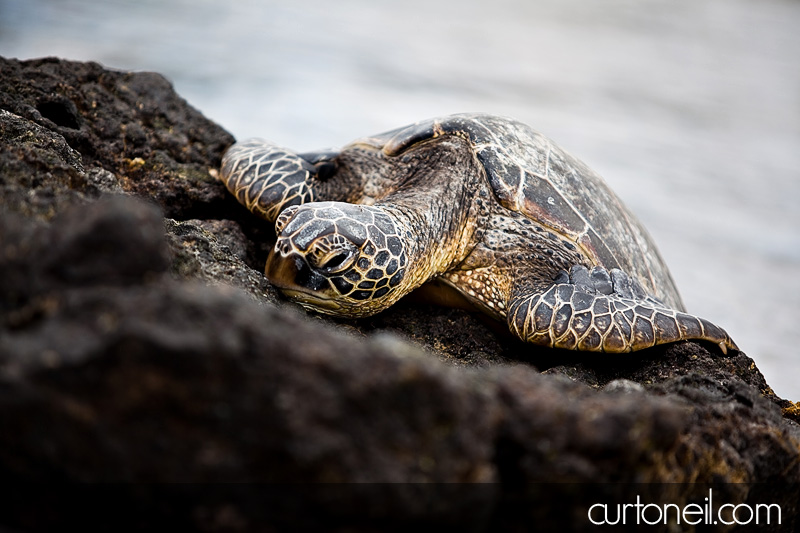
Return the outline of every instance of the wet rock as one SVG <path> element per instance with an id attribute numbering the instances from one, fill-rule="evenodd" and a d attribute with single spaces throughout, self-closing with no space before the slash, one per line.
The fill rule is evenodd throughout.
<path id="1" fill-rule="evenodd" d="M 0 108 L 0 145 L 2 178 L 0 185 L 2 192 L 4 212 L 11 211 L 44 219 L 50 218 L 63 207 L 86 201 L 86 196 L 81 189 L 84 172 L 80 155 L 67 144 L 63 136 Z"/>
<path id="2" fill-rule="evenodd" d="M 108 197 L 83 207 L 75 208 L 55 216 L 51 225 L 31 223 L 17 215 L 4 213 L 0 217 L 0 233 L 3 243 L 0 253 L 0 286 L 6 297 L 0 304 L 0 309 L 10 310 L 27 303 L 34 298 L 71 287 L 137 284 L 167 269 L 169 260 L 163 234 L 163 223 L 158 209 L 144 201 L 125 198 Z"/>
<path id="3" fill-rule="evenodd" d="M 164 526 L 193 530 L 400 530 L 427 525 L 473 530 L 594 529 L 586 514 L 592 503 L 613 503 L 701 504 L 713 489 L 715 510 L 725 503 L 773 503 L 781 506 L 783 532 L 799 526 L 800 434 L 796 404 L 776 397 L 751 359 L 741 352 L 724 356 L 702 343 L 682 343 L 622 356 L 589 355 L 529 347 L 471 313 L 408 300 L 379 316 L 357 321 L 336 321 L 306 314 L 283 301 L 260 273 L 273 236 L 271 229 L 231 201 L 213 175 L 230 136 L 181 100 L 160 75 L 111 72 L 97 65 L 51 59 L 23 62 L 0 60 L 0 295 L 0 476 L 16 490 L 0 504 L 0 526 L 23 531 L 44 531 L 76 525 L 86 530 L 150 529 Z M 60 484 L 86 481 L 107 483 L 99 486 Z M 706 530 L 727 530 L 719 523 Z"/>
<path id="4" fill-rule="evenodd" d="M 244 242 L 245 238 L 238 225 L 230 221 L 202 220 L 177 221 L 167 218 L 166 223 L 167 238 L 172 254 L 172 271 L 179 279 L 201 279 L 211 283 L 223 283 L 241 288 L 249 293 L 258 301 L 278 303 L 279 299 L 278 292 L 259 271 L 254 270 L 245 263 L 247 252 Z"/>
<path id="5" fill-rule="evenodd" d="M 156 200 L 169 217 L 190 211 L 207 212 L 208 203 L 226 203 L 224 189 L 219 186 L 209 171 L 218 168 L 222 151 L 233 142 L 232 136 L 208 120 L 176 94 L 167 80 L 156 73 L 133 73 L 108 70 L 95 63 L 80 63 L 48 58 L 22 62 L 0 58 L 0 108 L 38 126 L 35 142 L 28 136 L 22 144 L 51 143 L 51 137 L 65 142 L 71 151 L 80 153 L 85 168 L 100 168 L 117 176 L 124 189 Z M 37 158 L 40 170 L 47 171 L 47 159 Z M 67 149 L 58 144 L 58 155 Z"/>

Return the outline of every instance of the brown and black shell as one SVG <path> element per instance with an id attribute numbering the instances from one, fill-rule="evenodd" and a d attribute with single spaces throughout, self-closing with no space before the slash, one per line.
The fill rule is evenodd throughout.
<path id="1" fill-rule="evenodd" d="M 388 156 L 398 156 L 412 146 L 446 135 L 456 135 L 469 140 L 500 205 L 534 220 L 576 243 L 592 262 L 609 270 L 618 268 L 636 277 L 647 291 L 668 306 L 680 310 L 684 308 L 674 282 L 648 233 L 599 175 L 543 135 L 515 120 L 486 114 L 461 114 L 438 119 L 431 119 L 375 136 L 359 139 L 355 144 L 367 144 L 380 149 Z"/>

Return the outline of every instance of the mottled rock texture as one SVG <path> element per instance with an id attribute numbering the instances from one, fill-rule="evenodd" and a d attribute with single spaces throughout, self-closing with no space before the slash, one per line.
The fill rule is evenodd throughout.
<path id="1" fill-rule="evenodd" d="M 713 487 L 715 508 L 724 503 L 778 503 L 782 510 L 782 531 L 800 528 L 800 415 L 797 404 L 775 397 L 751 358 L 740 352 L 724 356 L 707 345 L 683 343 L 624 356 L 587 355 L 528 347 L 474 314 L 409 300 L 378 316 L 358 321 L 335 321 L 309 315 L 283 302 L 261 273 L 273 231 L 234 202 L 214 176 L 223 151 L 234 139 L 180 98 L 159 74 L 110 71 L 96 64 L 47 59 L 24 62 L 0 59 L 0 476 L 8 492 L 0 505 L 0 525 L 12 531 L 47 531 L 72 525 L 87 530 L 133 530 L 167 526 L 206 531 L 322 530 L 379 531 L 431 525 L 471 530 L 595 530 L 586 515 L 591 503 L 646 503 L 702 504 Z M 720 523 L 696 530 L 726 531 Z M 662 524 L 646 531 L 670 530 Z"/>

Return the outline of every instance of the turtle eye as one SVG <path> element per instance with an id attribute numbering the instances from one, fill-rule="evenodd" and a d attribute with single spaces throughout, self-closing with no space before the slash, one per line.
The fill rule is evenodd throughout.
<path id="1" fill-rule="evenodd" d="M 341 251 L 326 259 L 322 262 L 324 263 L 320 265 L 320 268 L 329 269 L 334 269 L 340 266 L 345 263 L 348 258 L 349 254 L 344 251 Z"/>
<path id="2" fill-rule="evenodd" d="M 318 270 L 329 273 L 339 272 L 351 266 L 358 254 L 356 248 L 344 238 L 338 235 L 326 235 L 319 239 L 311 246 L 306 255 L 308 261 L 311 266 Z"/>
<path id="3" fill-rule="evenodd" d="M 313 264 L 317 269 L 332 273 L 338 272 L 347 268 L 352 264 L 356 254 L 349 250 L 342 249 L 332 250 L 326 253 L 318 254 L 312 254 L 310 257 Z"/>

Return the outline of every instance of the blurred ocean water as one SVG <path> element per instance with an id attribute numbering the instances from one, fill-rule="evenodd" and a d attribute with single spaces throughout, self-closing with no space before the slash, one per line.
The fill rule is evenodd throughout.
<path id="1" fill-rule="evenodd" d="M 512 116 L 531 124 L 600 172 L 649 229 L 671 269 L 688 309 L 723 326 L 757 363 L 778 395 L 800 401 L 800 52 L 800 3 L 793 0 L 499 0 L 491 4 L 466 0 L 406 0 L 402 3 L 306 0 L 277 2 L 254 0 L 0 0 L 0 56 L 24 58 L 51 56 L 97 61 L 112 68 L 157 71 L 167 76 L 186 99 L 239 138 L 262 136 L 298 150 L 340 146 L 355 138 L 433 116 L 466 111 L 484 111 Z"/>

